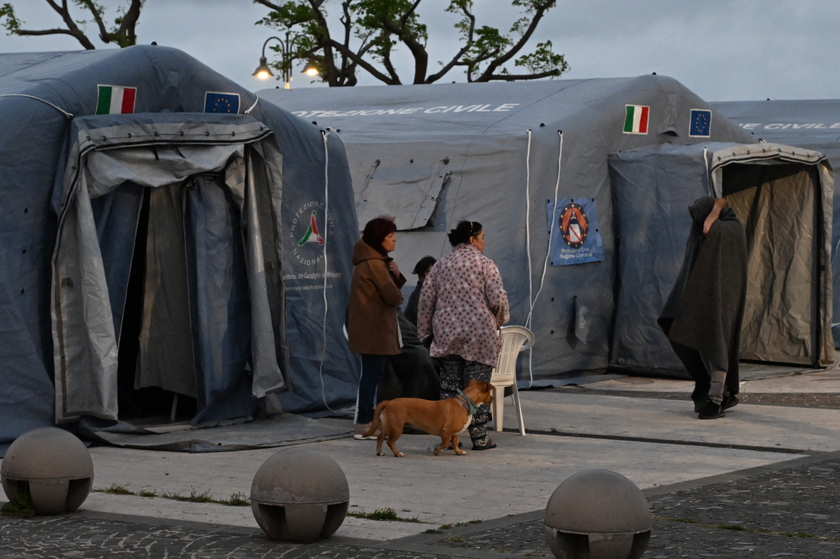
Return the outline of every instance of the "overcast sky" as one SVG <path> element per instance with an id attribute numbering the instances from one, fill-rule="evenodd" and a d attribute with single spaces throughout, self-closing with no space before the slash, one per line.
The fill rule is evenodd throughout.
<path id="1" fill-rule="evenodd" d="M 708 101 L 775 99 L 840 99 L 840 1 L 831 0 L 561 0 L 542 22 L 536 40 L 552 39 L 555 52 L 564 54 L 571 67 L 565 78 L 625 77 L 651 73 L 673 77 Z M 247 0 L 147 0 L 137 30 L 139 44 L 156 43 L 181 49 L 250 90 L 258 90 L 277 84 L 252 78 L 265 39 L 278 32 L 254 24 L 268 10 Z M 430 30 L 429 48 L 434 61 L 447 59 L 457 44 L 457 33 L 452 27 L 457 19 L 443 10 L 447 0 L 423 0 L 421 13 Z M 0 52 L 76 50 L 82 47 L 69 36 L 25 37 L 8 36 L 0 33 Z M 11 0 L 28 29 L 58 28 L 60 21 L 43 0 Z M 478 22 L 508 28 L 517 13 L 506 0 L 475 0 Z M 313 87 L 306 76 L 298 74 L 292 87 Z M 118 0 L 101 0 L 111 16 Z M 464 81 L 463 75 L 455 70 L 444 81 Z M 368 77 L 359 81 L 367 86 L 380 83 Z M 338 0 L 327 3 L 337 12 Z M 406 66 L 401 75 L 411 75 Z"/>

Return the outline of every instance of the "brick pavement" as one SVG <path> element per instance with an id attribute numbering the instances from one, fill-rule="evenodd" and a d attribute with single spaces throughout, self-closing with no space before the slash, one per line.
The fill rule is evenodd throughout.
<path id="1" fill-rule="evenodd" d="M 108 558 L 393 558 L 470 557 L 479 559 L 498 558 L 552 557 L 543 537 L 542 510 L 537 512 L 451 528 L 384 543 L 336 538 L 308 545 L 269 542 L 257 529 L 240 528 L 81 512 L 53 517 L 16 518 L 0 517 L 0 555 L 3 559 Z M 651 541 L 644 557 L 652 559 L 720 557 L 840 558 L 840 453 L 813 455 L 785 463 L 645 491 L 654 517 Z"/>

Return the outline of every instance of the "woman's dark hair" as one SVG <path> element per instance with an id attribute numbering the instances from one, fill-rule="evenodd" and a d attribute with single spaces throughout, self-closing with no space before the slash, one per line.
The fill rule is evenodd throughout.
<path id="1" fill-rule="evenodd" d="M 453 247 L 462 243 L 468 243 L 470 238 L 479 234 L 482 230 L 482 226 L 479 222 L 462 220 L 458 224 L 455 229 L 450 230 L 448 237 L 450 242 Z"/>
<path id="2" fill-rule="evenodd" d="M 383 255 L 387 255 L 387 251 L 382 247 L 382 243 L 386 236 L 396 231 L 396 226 L 394 222 L 391 218 L 380 216 L 369 221 L 365 226 L 362 237 L 363 241 L 372 248 Z"/>
<path id="3" fill-rule="evenodd" d="M 436 263 L 436 259 L 431 256 L 425 256 L 418 261 L 413 270 L 412 274 L 419 275 L 425 273 Z"/>

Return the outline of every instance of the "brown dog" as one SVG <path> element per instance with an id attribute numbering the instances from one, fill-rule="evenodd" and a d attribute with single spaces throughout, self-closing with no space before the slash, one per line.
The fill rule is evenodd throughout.
<path id="1" fill-rule="evenodd" d="M 459 434 L 469 427 L 472 417 L 468 411 L 469 403 L 460 395 L 453 398 L 436 401 L 425 400 L 416 398 L 399 398 L 382 402 L 377 405 L 371 427 L 363 436 L 370 437 L 381 426 L 381 430 L 377 438 L 376 455 L 382 455 L 382 445 L 385 440 L 396 457 L 404 456 L 395 446 L 396 441 L 402 434 L 406 423 L 416 428 L 441 437 L 441 443 L 433 453 L 438 456 L 442 450 L 451 444 L 457 454 L 462 455 L 467 454 L 459 446 Z M 477 406 L 492 403 L 493 397 L 493 386 L 487 381 L 471 380 L 462 393 Z"/>

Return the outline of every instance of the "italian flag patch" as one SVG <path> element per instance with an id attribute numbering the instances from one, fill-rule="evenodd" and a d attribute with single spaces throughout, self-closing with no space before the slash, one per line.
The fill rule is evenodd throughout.
<path id="1" fill-rule="evenodd" d="M 649 106 L 631 105 L 625 105 L 626 113 L 623 132 L 627 134 L 648 134 L 649 112 Z"/>
<path id="2" fill-rule="evenodd" d="M 133 87 L 129 87 L 106 85 L 98 85 L 96 110 L 95 114 L 99 115 L 104 114 L 125 114 L 134 113 L 135 103 L 137 88 Z"/>

